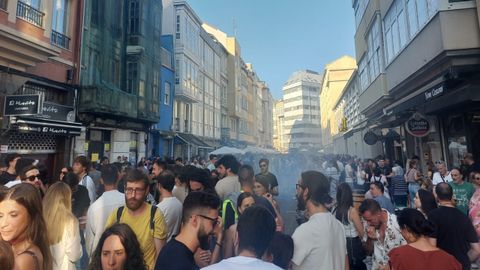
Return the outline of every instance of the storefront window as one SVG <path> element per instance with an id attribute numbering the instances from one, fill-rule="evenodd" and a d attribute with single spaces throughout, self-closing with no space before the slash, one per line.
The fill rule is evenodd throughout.
<path id="1" fill-rule="evenodd" d="M 450 168 L 457 167 L 461 167 L 461 161 L 465 153 L 467 153 L 467 142 L 465 126 L 464 119 L 462 115 L 453 115 L 449 116 L 445 119 L 446 135 L 445 133 L 447 144 L 446 149 L 447 147 Z"/>

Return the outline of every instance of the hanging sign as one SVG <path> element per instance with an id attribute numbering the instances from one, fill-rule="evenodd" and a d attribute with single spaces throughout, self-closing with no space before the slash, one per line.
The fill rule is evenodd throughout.
<path id="1" fill-rule="evenodd" d="M 378 142 L 378 137 L 374 132 L 370 131 L 367 131 L 369 132 L 365 133 L 364 138 L 363 138 L 365 143 L 369 145 L 373 145 Z"/>
<path id="2" fill-rule="evenodd" d="M 15 95 L 11 96 L 5 96 L 4 112 L 4 116 L 9 116 L 30 115 L 35 115 L 39 114 L 42 108 L 41 99 L 40 95 Z"/>
<path id="3" fill-rule="evenodd" d="M 427 136 L 430 132 L 430 128 L 431 126 L 428 119 L 424 116 L 418 113 L 415 113 L 411 118 L 406 121 L 405 125 L 406 131 L 410 134 L 415 137 L 422 137 Z"/>

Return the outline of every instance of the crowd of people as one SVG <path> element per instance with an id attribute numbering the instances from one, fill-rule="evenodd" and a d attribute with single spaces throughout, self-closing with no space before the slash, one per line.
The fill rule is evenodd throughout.
<path id="1" fill-rule="evenodd" d="M 94 165 L 84 156 L 75 157 L 71 166 L 65 166 L 50 180 L 46 168 L 36 160 L 16 154 L 9 154 L 4 157 L 5 165 L 0 174 L 0 269 L 16 270 L 125 269 L 208 269 L 374 269 L 471 269 L 480 255 L 480 170 L 472 155 L 465 155 L 465 167 L 448 170 L 445 162 L 440 161 L 424 175 L 416 157 L 408 161 L 405 170 L 400 162 L 380 157 L 363 161 L 354 157 L 329 155 L 320 157 L 304 155 L 260 157 L 256 156 L 210 155 L 208 161 L 196 158 L 189 162 L 157 158 L 143 159 L 133 166 L 121 157 L 112 164 L 106 156 Z M 297 195 L 297 226 L 291 236 L 285 233 L 285 221 L 279 201 L 280 194 Z"/>

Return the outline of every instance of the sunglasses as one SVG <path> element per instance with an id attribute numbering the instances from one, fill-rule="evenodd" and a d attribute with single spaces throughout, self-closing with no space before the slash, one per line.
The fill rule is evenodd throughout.
<path id="1" fill-rule="evenodd" d="M 34 182 L 36 179 L 40 179 L 40 175 L 33 175 L 31 176 L 27 177 L 24 179 L 25 181 Z"/>
<path id="2" fill-rule="evenodd" d="M 210 221 L 211 221 L 212 225 L 212 227 L 214 227 L 219 223 L 218 219 L 209 217 L 207 216 L 201 215 L 199 214 L 197 215 Z"/>
<path id="3" fill-rule="evenodd" d="M 296 184 L 296 189 L 300 189 L 298 188 L 304 189 L 304 186 L 300 184 Z"/>

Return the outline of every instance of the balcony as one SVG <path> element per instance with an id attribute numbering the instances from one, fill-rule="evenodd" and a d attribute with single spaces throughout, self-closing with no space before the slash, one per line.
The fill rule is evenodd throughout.
<path id="1" fill-rule="evenodd" d="M 70 38 L 67 36 L 61 33 L 52 30 L 51 39 L 51 43 L 57 46 L 68 50 L 69 48 Z"/>
<path id="2" fill-rule="evenodd" d="M 78 112 L 81 113 L 104 114 L 136 119 L 138 118 L 138 105 L 137 101 L 138 99 L 136 95 L 131 94 L 99 85 L 87 86 L 81 88 L 79 102 L 79 107 Z"/>
<path id="3" fill-rule="evenodd" d="M 199 102 L 195 96 L 195 95 L 192 90 L 186 89 L 179 84 L 175 87 L 175 97 L 178 101 L 179 100 L 189 103 L 197 103 Z"/>
<path id="4" fill-rule="evenodd" d="M 41 27 L 43 26 L 43 18 L 45 15 L 44 13 L 32 7 L 21 1 L 17 1 L 17 11 L 16 16 L 24 20 L 29 22 L 34 25 Z"/>

